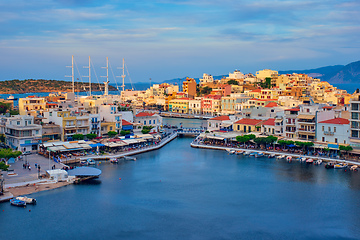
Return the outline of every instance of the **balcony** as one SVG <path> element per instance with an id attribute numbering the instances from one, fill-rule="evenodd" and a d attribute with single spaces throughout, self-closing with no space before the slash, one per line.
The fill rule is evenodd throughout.
<path id="1" fill-rule="evenodd" d="M 333 136 L 334 134 L 334 132 L 328 131 L 324 131 L 324 135 L 328 135 Z"/>

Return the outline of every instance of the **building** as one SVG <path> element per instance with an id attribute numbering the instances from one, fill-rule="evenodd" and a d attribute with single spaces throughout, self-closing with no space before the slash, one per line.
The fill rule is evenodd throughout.
<path id="1" fill-rule="evenodd" d="M 358 90 L 357 91 L 354 95 L 349 102 L 350 104 L 350 110 L 349 108 L 350 116 L 350 138 L 351 146 L 358 147 L 360 147 L 360 94 Z"/>
<path id="2" fill-rule="evenodd" d="M 207 120 L 207 130 L 211 132 L 212 131 L 218 131 L 222 129 L 227 129 L 227 131 L 232 131 L 232 122 L 230 122 L 230 117 L 228 116 L 218 116 Z"/>
<path id="3" fill-rule="evenodd" d="M 270 118 L 266 120 L 262 123 L 262 127 L 261 132 L 266 134 L 267 135 L 275 135 L 275 118 Z"/>
<path id="4" fill-rule="evenodd" d="M 319 122 L 317 125 L 316 131 L 317 141 L 320 141 L 324 143 L 333 144 L 348 144 L 350 143 L 349 139 L 350 133 L 350 122 L 348 119 L 340 118 L 333 118 L 335 119 L 331 119 Z"/>
<path id="5" fill-rule="evenodd" d="M 137 123 L 141 124 L 143 126 L 153 126 L 157 133 L 160 129 L 161 124 L 162 126 L 162 117 L 159 115 L 155 113 L 143 112 L 141 112 L 136 115 L 135 114 L 134 122 Z"/>
<path id="6" fill-rule="evenodd" d="M 202 114 L 201 102 L 201 98 L 197 98 L 193 99 L 190 99 L 189 102 L 189 114 L 198 115 Z"/>
<path id="7" fill-rule="evenodd" d="M 203 97 L 201 101 L 201 105 L 203 113 L 203 114 L 212 116 L 219 115 L 221 111 L 221 96 L 219 95 L 207 95 Z"/>
<path id="8" fill-rule="evenodd" d="M 26 98 L 19 98 L 19 115 L 30 115 L 36 117 L 40 115 L 44 117 L 43 112 L 46 111 L 46 101 L 44 97 L 40 97 L 30 96 Z"/>
<path id="9" fill-rule="evenodd" d="M 177 113 L 185 113 L 185 114 L 189 113 L 189 98 L 178 98 L 169 101 L 169 111 Z"/>
<path id="10" fill-rule="evenodd" d="M 290 109 L 286 109 L 285 112 L 283 124 L 284 126 L 284 131 L 285 137 L 292 139 L 296 137 L 296 121 L 300 108 L 292 108 Z"/>
<path id="11" fill-rule="evenodd" d="M 213 83 L 214 81 L 213 76 L 211 75 L 209 75 L 205 73 L 204 72 L 203 77 L 204 78 L 200 79 L 200 86 L 201 86 L 205 85 L 209 83 Z"/>
<path id="12" fill-rule="evenodd" d="M 183 83 L 183 92 L 187 94 L 187 97 L 193 99 L 196 95 L 196 90 L 197 84 L 195 80 L 196 79 L 191 78 L 187 78 Z"/>
<path id="13" fill-rule="evenodd" d="M 42 126 L 34 123 L 34 117 L 26 115 L 18 115 L 9 117 L 6 123 L 5 128 L 5 133 L 7 145 L 14 149 L 24 152 L 29 151 L 37 151 L 39 143 L 41 143 L 42 137 Z"/>
<path id="14" fill-rule="evenodd" d="M 60 141 L 61 139 L 61 127 L 58 125 L 54 123 L 48 124 L 50 123 L 44 123 L 40 126 L 42 126 L 42 142 L 53 141 Z"/>
<path id="15" fill-rule="evenodd" d="M 276 75 L 279 73 L 276 71 L 268 69 L 264 69 L 264 70 L 257 71 L 256 73 L 256 77 L 260 80 L 264 80 L 266 78 L 271 78 L 273 74 L 274 75 Z"/>
<path id="16" fill-rule="evenodd" d="M 233 124 L 233 130 L 236 131 L 244 133 L 256 132 L 260 132 L 261 131 L 261 127 L 264 121 L 262 120 L 257 119 L 253 119 L 243 118 Z"/>

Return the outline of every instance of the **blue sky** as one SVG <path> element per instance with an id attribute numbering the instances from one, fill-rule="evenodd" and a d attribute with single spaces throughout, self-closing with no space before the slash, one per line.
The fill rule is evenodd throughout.
<path id="1" fill-rule="evenodd" d="M 360 59 L 360 1 L 323 0 L 309 1 L 280 1 L 266 0 L 262 1 L 238 0 L 168 0 L 150 1 L 134 0 L 130 1 L 112 0 L 93 1 L 61 0 L 0 0 L 0 80 L 37 78 L 50 79 L 66 79 L 64 75 L 71 75 L 71 69 L 64 67 L 70 65 L 73 54 L 81 76 L 86 76 L 88 71 L 82 67 L 88 65 L 88 57 L 90 55 L 99 81 L 104 81 L 99 76 L 105 76 L 106 57 L 108 57 L 115 76 L 121 75 L 119 68 L 124 57 L 132 82 L 159 81 L 188 76 L 193 77 L 201 77 L 203 73 L 215 75 L 227 74 L 237 69 L 245 73 L 254 72 L 266 68 L 277 70 L 306 69 L 339 64 L 347 64 Z M 97 81 L 93 72 L 93 83 Z M 111 72 L 110 82 L 114 82 Z M 79 74 L 75 69 L 77 79 Z"/>

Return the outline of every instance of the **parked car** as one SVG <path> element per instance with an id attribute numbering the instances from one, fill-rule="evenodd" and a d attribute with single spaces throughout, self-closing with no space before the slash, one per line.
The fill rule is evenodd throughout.
<path id="1" fill-rule="evenodd" d="M 29 155 L 33 153 L 30 151 L 26 151 L 22 153 L 24 154 L 22 155 Z"/>

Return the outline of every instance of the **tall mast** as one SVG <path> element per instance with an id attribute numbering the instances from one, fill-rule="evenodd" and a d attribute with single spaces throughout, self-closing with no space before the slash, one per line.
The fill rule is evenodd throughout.
<path id="1" fill-rule="evenodd" d="M 122 69 L 122 76 L 121 74 L 122 80 L 122 87 L 121 85 L 122 89 L 123 92 L 125 87 L 124 80 L 126 76 L 124 72 L 125 68 L 124 57 L 123 59 L 123 63 L 122 68 L 118 68 L 118 69 Z M 119 77 L 118 75 L 117 77 Z"/>
<path id="2" fill-rule="evenodd" d="M 84 66 L 84 68 L 88 68 L 89 70 L 89 75 L 88 76 L 84 76 L 84 77 L 88 77 L 89 79 L 89 95 L 91 96 L 92 95 L 91 92 L 91 59 L 89 55 L 89 66 L 88 67 Z"/>
<path id="3" fill-rule="evenodd" d="M 106 67 L 102 67 L 102 68 L 106 68 L 107 72 L 107 75 L 106 76 L 102 76 L 102 77 L 106 77 L 106 82 L 104 82 L 105 88 L 104 96 L 105 94 L 105 96 L 108 95 L 108 86 L 109 82 L 108 77 L 108 57 L 106 57 L 106 61 L 107 63 Z"/>
<path id="4" fill-rule="evenodd" d="M 70 76 L 64 76 L 67 77 L 71 77 L 72 79 L 72 90 L 73 94 L 75 91 L 74 76 L 74 57 L 72 54 L 72 66 L 65 66 L 67 67 L 71 67 L 72 69 L 72 75 Z"/>

